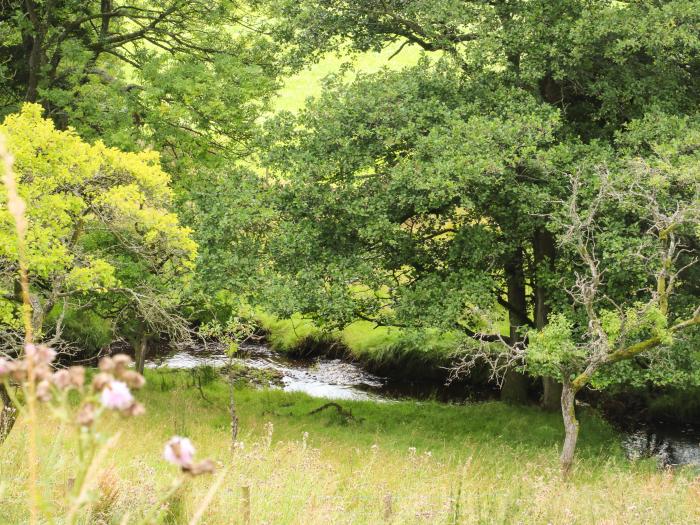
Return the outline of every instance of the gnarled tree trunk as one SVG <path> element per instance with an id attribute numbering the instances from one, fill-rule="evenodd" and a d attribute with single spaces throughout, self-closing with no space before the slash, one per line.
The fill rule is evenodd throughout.
<path id="1" fill-rule="evenodd" d="M 561 406 L 565 431 L 565 438 L 560 458 L 562 472 L 565 476 L 569 474 L 572 466 L 576 447 L 579 429 L 579 423 L 576 417 L 575 408 L 575 398 L 577 391 L 573 387 L 569 381 L 565 381 L 562 387 Z"/>

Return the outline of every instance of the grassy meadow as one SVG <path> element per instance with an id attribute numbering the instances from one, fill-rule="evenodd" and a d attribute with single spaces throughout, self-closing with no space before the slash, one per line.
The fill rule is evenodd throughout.
<path id="1" fill-rule="evenodd" d="M 295 112 L 302 108 L 307 98 L 319 95 L 322 90 L 322 80 L 329 75 L 337 74 L 343 64 L 350 64 L 354 71 L 368 74 L 379 70 L 384 67 L 392 69 L 398 69 L 415 64 L 419 59 L 421 52 L 417 46 L 406 46 L 392 58 L 399 46 L 390 46 L 379 52 L 371 52 L 361 53 L 354 57 L 329 55 L 321 59 L 315 64 L 300 71 L 286 79 L 275 100 L 273 110 L 278 111 L 286 110 Z M 349 72 L 346 79 L 351 80 L 352 76 Z"/>
<path id="2" fill-rule="evenodd" d="M 341 402 L 353 418 L 343 417 L 333 408 L 309 414 L 326 402 L 298 393 L 240 387 L 236 393 L 240 419 L 239 446 L 231 453 L 226 384 L 217 378 L 203 386 L 204 398 L 190 384 L 189 373 L 168 371 L 148 371 L 148 385 L 138 396 L 147 406 L 147 414 L 136 419 L 110 419 L 104 433 L 120 435 L 93 473 L 92 489 L 86 496 L 90 510 L 81 515 L 78 524 L 137 522 L 154 505 L 162 511 L 160 523 L 188 523 L 210 496 L 200 524 L 244 524 L 248 517 L 255 524 L 398 523 L 493 524 L 497 523 L 610 524 L 696 523 L 700 518 L 700 486 L 691 469 L 659 471 L 651 460 L 631 462 L 624 458 L 616 432 L 594 415 L 583 413 L 580 452 L 572 477 L 564 482 L 559 475 L 558 448 L 563 433 L 559 416 L 531 408 L 515 408 L 495 402 L 466 405 L 406 402 Z M 75 475 L 78 455 L 74 430 L 41 416 L 39 432 L 40 490 L 46 500 L 60 507 Z M 0 523 L 14 524 L 26 522 L 26 420 L 20 420 L 0 452 Z M 178 492 L 163 501 L 159 499 L 178 475 L 175 468 L 162 460 L 162 445 L 173 435 L 189 436 L 198 449 L 198 457 L 209 457 L 220 463 L 217 474 L 190 479 Z M 249 487 L 249 505 L 243 493 Z"/>

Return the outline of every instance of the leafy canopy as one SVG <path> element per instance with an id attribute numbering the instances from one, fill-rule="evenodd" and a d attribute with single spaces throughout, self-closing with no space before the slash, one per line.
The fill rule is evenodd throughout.
<path id="1" fill-rule="evenodd" d="M 126 153 L 97 142 L 93 144 L 84 143 L 72 130 L 58 131 L 51 120 L 41 118 L 42 108 L 36 104 L 26 104 L 20 113 L 8 116 L 0 128 L 15 159 L 14 169 L 18 178 L 20 195 L 28 204 L 27 260 L 34 295 L 36 328 L 41 329 L 42 318 L 55 307 L 96 309 L 103 316 L 125 318 L 130 305 L 157 289 L 163 303 L 175 304 L 193 269 L 197 248 L 189 230 L 181 225 L 176 215 L 169 209 L 173 198 L 169 176 L 161 169 L 156 152 Z M 18 264 L 14 229 L 2 193 L 3 206 L 0 210 L 0 274 L 2 323 L 6 327 L 15 328 L 19 299 L 15 292 Z"/>

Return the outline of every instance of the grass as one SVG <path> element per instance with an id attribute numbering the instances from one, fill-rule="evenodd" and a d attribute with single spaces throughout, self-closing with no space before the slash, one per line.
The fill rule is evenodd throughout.
<path id="1" fill-rule="evenodd" d="M 390 58 L 399 47 L 394 45 L 386 48 L 380 52 L 368 52 L 359 54 L 353 58 L 330 55 L 324 57 L 315 64 L 286 79 L 274 103 L 274 111 L 280 111 L 285 110 L 295 112 L 302 108 L 308 98 L 319 95 L 322 90 L 322 80 L 327 76 L 338 73 L 344 63 L 351 63 L 356 71 L 368 74 L 378 71 L 382 68 L 398 69 L 416 64 L 421 54 L 420 48 L 416 46 L 406 46 L 397 56 Z M 352 77 L 349 72 L 346 77 L 351 81 Z"/>
<path id="2" fill-rule="evenodd" d="M 624 459 L 614 432 L 594 415 L 583 413 L 580 453 L 571 482 L 563 482 L 558 475 L 557 452 L 562 433 L 559 417 L 531 408 L 517 408 L 494 402 L 462 406 L 408 402 L 386 403 L 342 402 L 355 419 L 348 421 L 332 410 L 308 414 L 324 402 L 301 394 L 270 390 L 238 389 L 242 446 L 230 455 L 225 385 L 217 380 L 205 385 L 206 401 L 187 385 L 188 374 L 165 371 L 148 373 L 149 386 L 140 395 L 149 413 L 138 420 L 111 420 L 109 432 L 121 430 L 119 445 L 111 450 L 97 477 L 97 488 L 91 501 L 94 512 L 80 523 L 119 523 L 127 512 L 134 518 L 155 501 L 175 476 L 174 468 L 161 459 L 163 443 L 174 434 L 189 436 L 198 447 L 200 457 L 210 456 L 230 468 L 201 521 L 208 524 L 243 523 L 242 487 L 250 487 L 252 523 L 296 524 L 335 523 L 584 523 L 697 523 L 700 518 L 700 487 L 689 470 L 658 472 L 649 461 L 631 463 Z M 41 491 L 46 499 L 60 506 L 77 464 L 70 431 L 43 417 L 40 429 Z M 0 523 L 26 522 L 25 422 L 21 421 L 0 450 Z M 168 501 L 171 523 L 187 523 L 216 477 L 192 479 L 183 492 Z"/>
<path id="3" fill-rule="evenodd" d="M 264 312 L 258 312 L 256 316 L 263 329 L 268 333 L 268 341 L 275 350 L 292 354 L 320 354 L 337 351 L 356 361 L 360 362 L 370 370 L 387 375 L 399 373 L 403 377 L 429 379 L 442 376 L 445 372 L 444 368 L 450 364 L 450 358 L 457 346 L 456 335 L 429 331 L 420 334 L 410 333 L 395 327 L 378 326 L 371 322 L 362 320 L 353 322 L 341 331 L 324 332 L 310 319 L 297 314 L 288 319 L 281 319 Z"/>

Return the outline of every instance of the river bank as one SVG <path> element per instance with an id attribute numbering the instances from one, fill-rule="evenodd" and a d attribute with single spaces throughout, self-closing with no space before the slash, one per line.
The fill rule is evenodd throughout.
<path id="1" fill-rule="evenodd" d="M 495 400 L 499 397 L 497 389 L 476 388 L 468 383 L 452 383 L 448 385 L 439 382 L 403 380 L 382 376 L 369 372 L 359 363 L 325 356 L 313 357 L 295 357 L 275 351 L 265 344 L 247 344 L 242 347 L 238 355 L 232 359 L 214 345 L 207 350 L 191 351 L 178 351 L 149 362 L 148 366 L 163 373 L 185 371 L 191 374 L 193 385 L 201 381 L 202 368 L 224 369 L 230 365 L 235 366 L 234 376 L 243 384 L 266 388 L 278 388 L 288 392 L 300 392 L 316 398 L 349 401 L 395 402 L 400 401 L 434 402 L 463 405 Z M 624 450 L 626 457 L 631 460 L 649 459 L 662 468 L 681 465 L 700 466 L 700 433 L 695 426 L 653 419 L 623 417 L 597 408 L 596 413 L 602 414 L 618 434 L 618 442 Z M 538 410 L 536 406 L 521 407 L 525 410 Z M 580 406 L 580 410 L 591 410 L 585 403 Z M 560 417 L 558 413 L 552 413 L 556 421 Z M 206 372 L 202 377 L 216 377 Z"/>

